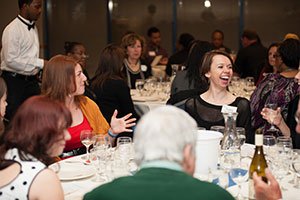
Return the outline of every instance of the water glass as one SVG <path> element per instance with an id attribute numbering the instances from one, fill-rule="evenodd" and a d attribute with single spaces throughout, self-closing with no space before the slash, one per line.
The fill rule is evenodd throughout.
<path id="1" fill-rule="evenodd" d="M 92 164 L 94 167 L 96 171 L 96 175 L 94 179 L 92 179 L 92 181 L 97 182 L 102 182 L 107 180 L 107 177 L 105 176 L 106 158 L 106 154 L 105 149 L 99 147 L 95 147 L 91 149 L 90 159 Z"/>
<path id="2" fill-rule="evenodd" d="M 247 180 L 249 176 L 248 169 L 246 168 L 241 167 L 239 168 L 234 168 L 230 170 L 230 175 L 233 181 L 238 185 L 239 189 L 237 197 L 237 199 L 243 199 L 243 197 L 241 193 L 241 184 L 247 181 Z"/>
<path id="3" fill-rule="evenodd" d="M 263 145 L 264 151 L 267 157 L 266 158 L 268 162 L 268 164 L 271 164 L 272 160 L 274 160 L 276 155 L 276 145 L 277 141 L 275 137 L 276 136 L 269 135 L 265 135 L 263 138 Z"/>
<path id="4" fill-rule="evenodd" d="M 241 147 L 245 142 L 246 140 L 245 128 L 241 127 L 236 127 L 236 131 L 238 139 L 239 139 Z"/>
<path id="5" fill-rule="evenodd" d="M 140 95 L 141 97 L 142 95 L 142 91 L 144 87 L 145 81 L 142 79 L 136 79 L 135 86 L 138 91 Z"/>
<path id="6" fill-rule="evenodd" d="M 224 126 L 214 125 L 216 126 L 211 126 L 210 130 L 216 131 L 221 133 L 224 134 L 225 128 Z"/>

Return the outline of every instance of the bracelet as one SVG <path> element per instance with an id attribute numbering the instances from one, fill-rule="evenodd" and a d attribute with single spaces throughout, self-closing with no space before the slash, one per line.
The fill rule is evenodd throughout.
<path id="1" fill-rule="evenodd" d="M 116 135 L 112 134 L 109 128 L 108 133 L 108 135 L 114 138 L 118 136 Z"/>

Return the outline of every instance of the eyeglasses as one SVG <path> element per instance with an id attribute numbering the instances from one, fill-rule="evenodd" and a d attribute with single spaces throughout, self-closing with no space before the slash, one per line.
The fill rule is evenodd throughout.
<path id="1" fill-rule="evenodd" d="M 294 118 L 295 116 L 295 121 L 298 122 L 296 123 L 300 125 L 300 113 L 296 112 Z"/>
<path id="2" fill-rule="evenodd" d="M 278 54 L 274 54 L 273 57 L 273 58 L 280 57 L 282 57 Z"/>

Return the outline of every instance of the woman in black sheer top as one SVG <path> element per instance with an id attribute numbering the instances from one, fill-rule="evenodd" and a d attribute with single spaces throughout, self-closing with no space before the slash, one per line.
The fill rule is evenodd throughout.
<path id="1" fill-rule="evenodd" d="M 205 92 L 200 95 L 191 98 L 186 102 L 185 109 L 197 122 L 199 127 L 204 127 L 207 129 L 214 125 L 224 125 L 224 120 L 223 116 L 221 112 L 223 106 L 226 105 L 236 107 L 238 114 L 236 123 L 237 127 L 244 127 L 246 131 L 246 141 L 249 143 L 253 143 L 253 137 L 251 133 L 251 116 L 249 102 L 247 99 L 234 96 L 226 89 L 232 77 L 233 73 L 232 67 L 233 63 L 231 57 L 227 53 L 222 51 L 215 50 L 210 52 L 206 53 L 203 59 L 201 68 L 200 72 L 200 76 L 204 79 L 208 80 L 209 84 L 209 89 Z"/>

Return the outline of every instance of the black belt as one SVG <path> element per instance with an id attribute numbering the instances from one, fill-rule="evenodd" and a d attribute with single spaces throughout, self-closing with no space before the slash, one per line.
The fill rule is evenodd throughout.
<path id="1" fill-rule="evenodd" d="M 28 81 L 37 80 L 38 76 L 37 78 L 37 75 L 24 75 L 14 72 L 6 71 L 2 71 L 2 75 L 4 75 L 20 79 Z"/>
<path id="2" fill-rule="evenodd" d="M 64 158 L 72 156 L 81 155 L 86 153 L 86 147 L 84 146 L 68 151 L 65 151 L 58 157 L 63 158 Z"/>

